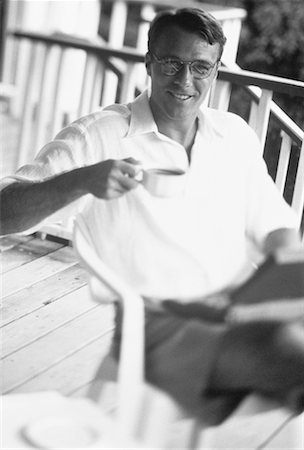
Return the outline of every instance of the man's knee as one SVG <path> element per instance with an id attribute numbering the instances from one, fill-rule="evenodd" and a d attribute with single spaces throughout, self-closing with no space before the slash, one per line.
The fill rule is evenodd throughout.
<path id="1" fill-rule="evenodd" d="M 287 389 L 304 384 L 304 328 L 302 323 L 284 323 L 276 321 L 253 321 L 234 325 L 226 331 L 220 347 L 214 374 L 213 383 L 222 389 L 250 389 L 268 392 Z"/>

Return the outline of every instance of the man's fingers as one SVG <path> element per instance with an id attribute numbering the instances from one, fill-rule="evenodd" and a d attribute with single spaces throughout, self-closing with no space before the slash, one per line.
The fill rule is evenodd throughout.
<path id="1" fill-rule="evenodd" d="M 123 176 L 119 177 L 118 181 L 122 190 L 123 191 L 130 190 L 136 188 L 138 185 L 138 181 L 137 181 L 133 178 L 126 176 Z"/>
<path id="2" fill-rule="evenodd" d="M 133 158 L 127 158 L 121 161 L 120 162 L 120 168 L 123 174 L 133 178 L 136 176 L 141 169 L 141 163 Z"/>
<path id="3" fill-rule="evenodd" d="M 123 161 L 125 161 L 135 165 L 141 164 L 141 162 L 132 157 L 127 157 L 129 158 L 124 158 Z"/>

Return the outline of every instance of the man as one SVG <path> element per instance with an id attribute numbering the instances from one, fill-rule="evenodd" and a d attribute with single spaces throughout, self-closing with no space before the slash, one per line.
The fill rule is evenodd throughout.
<path id="1" fill-rule="evenodd" d="M 146 65 L 151 81 L 151 90 L 144 93 L 129 105 L 113 105 L 78 120 L 59 133 L 53 142 L 45 146 L 32 164 L 20 169 L 15 179 L 7 180 L 2 192 L 2 233 L 18 232 L 36 225 L 46 217 L 77 200 L 82 199 L 81 217 L 98 252 L 111 267 L 148 299 L 146 337 L 148 379 L 169 392 L 190 412 L 211 423 L 217 423 L 225 417 L 245 393 L 255 389 L 277 398 L 285 399 L 303 392 L 304 350 L 303 330 L 299 324 L 287 325 L 270 321 L 233 325 L 205 322 L 202 297 L 223 290 L 240 281 L 251 265 L 246 245 L 250 242 L 266 256 L 280 249 L 298 248 L 300 244 L 294 214 L 276 190 L 258 150 L 259 143 L 254 133 L 244 121 L 235 115 L 201 107 L 216 76 L 225 41 L 222 29 L 212 16 L 196 8 L 160 13 L 150 27 Z M 183 194 L 168 198 L 155 198 L 136 180 L 140 167 L 184 170 L 187 174 L 187 182 Z M 174 298 L 178 302 L 164 307 L 162 299 Z M 117 340 L 119 336 L 120 310 L 117 314 Z M 179 303 L 182 307 L 183 316 L 179 311 Z M 69 215 L 70 210 L 59 212 Z"/>

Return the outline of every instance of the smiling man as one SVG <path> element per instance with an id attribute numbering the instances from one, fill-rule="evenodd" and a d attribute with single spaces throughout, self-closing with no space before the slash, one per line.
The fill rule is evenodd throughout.
<path id="1" fill-rule="evenodd" d="M 293 397 L 294 408 L 302 408 L 304 401 L 304 334 L 302 324 L 283 324 L 271 321 L 237 324 L 207 322 L 203 298 L 240 282 L 251 266 L 248 242 L 255 246 L 265 257 L 277 251 L 296 249 L 300 246 L 295 215 L 276 189 L 262 158 L 257 137 L 248 124 L 236 115 L 202 106 L 216 77 L 225 42 L 222 28 L 212 16 L 198 8 L 161 12 L 150 25 L 146 66 L 152 86 L 128 105 L 115 104 L 79 119 L 61 131 L 54 140 L 44 147 L 33 162 L 21 168 L 16 175 L 3 180 L 1 196 L 1 229 L 3 234 L 23 231 L 38 224 L 53 213 L 54 220 L 69 218 L 76 211 L 97 251 L 106 262 L 147 300 L 146 323 L 146 360 L 147 378 L 171 394 L 189 412 L 210 423 L 217 423 L 227 415 L 245 393 L 255 390 L 287 402 Z M 141 167 L 186 172 L 186 181 L 183 191 L 172 197 L 160 198 L 152 196 L 136 178 Z M 183 306 L 183 315 L 171 304 L 164 305 L 163 299 L 173 299 Z M 118 309 L 115 343 L 119 346 L 121 313 Z M 214 298 L 215 307 L 221 309 L 221 302 Z"/>
<path id="2" fill-rule="evenodd" d="M 180 143 L 187 151 L 190 159 L 191 150 L 197 130 L 200 108 L 208 93 L 212 83 L 216 77 L 219 64 L 225 42 L 224 36 L 219 32 L 213 36 L 211 32 L 206 37 L 192 32 L 195 27 L 195 22 L 191 16 L 181 16 L 181 24 L 176 20 L 176 16 L 164 16 L 151 28 L 150 32 L 146 62 L 147 71 L 151 78 L 151 85 L 152 91 L 150 99 L 150 106 L 159 131 L 165 135 Z M 202 26 L 197 21 L 198 29 Z"/>

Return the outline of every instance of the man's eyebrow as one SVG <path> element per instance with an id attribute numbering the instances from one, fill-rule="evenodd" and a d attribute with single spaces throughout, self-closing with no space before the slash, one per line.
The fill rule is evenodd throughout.
<path id="1" fill-rule="evenodd" d="M 163 56 L 158 56 L 159 59 L 167 59 L 183 61 L 188 62 L 199 62 L 210 66 L 214 64 L 209 61 L 207 61 L 202 59 L 184 60 L 177 56 L 173 55 L 165 55 Z"/>

